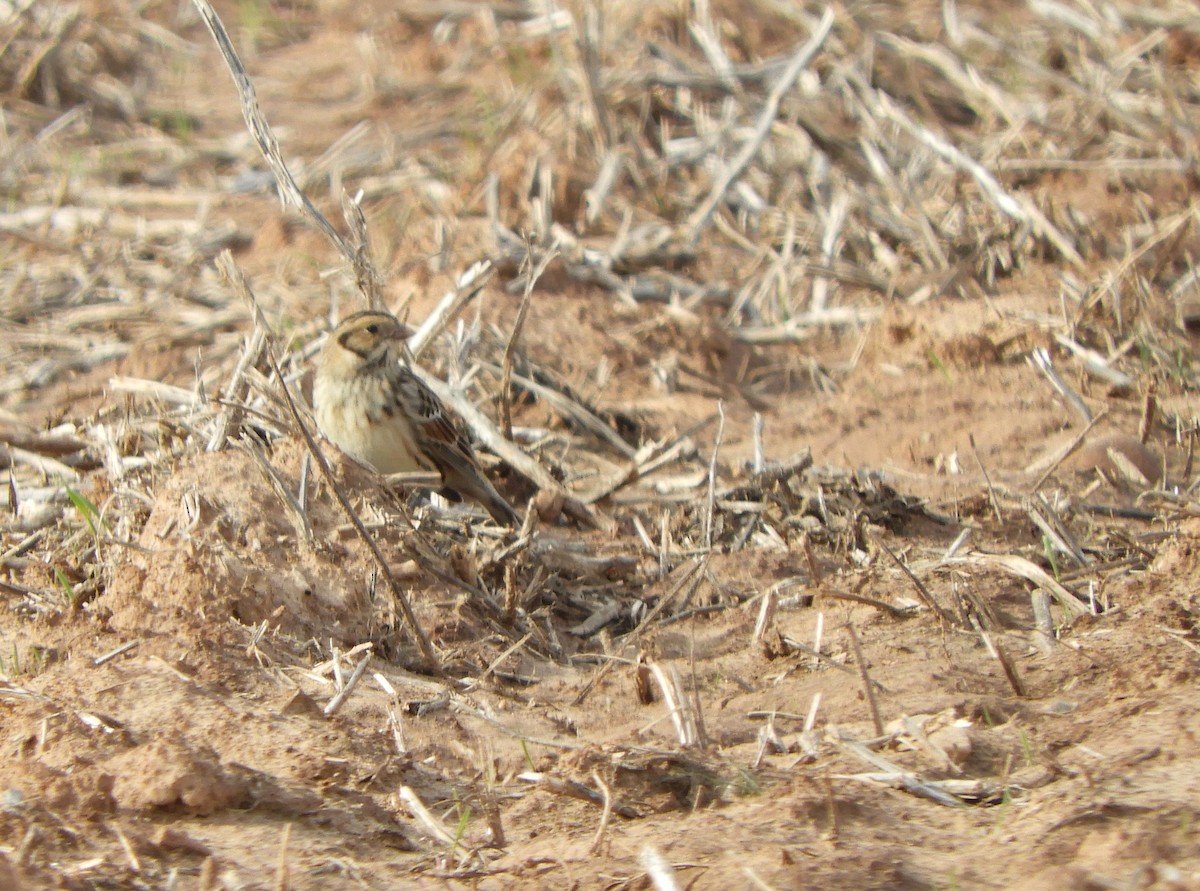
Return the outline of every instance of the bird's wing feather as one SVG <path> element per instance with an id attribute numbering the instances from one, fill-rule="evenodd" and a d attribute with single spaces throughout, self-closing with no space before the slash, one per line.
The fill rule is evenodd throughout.
<path id="1" fill-rule="evenodd" d="M 466 434 L 438 397 L 406 365 L 397 365 L 396 398 L 406 416 L 412 419 L 418 435 L 424 443 L 435 451 L 450 450 L 459 460 L 474 464 L 475 460 L 473 447 Z"/>

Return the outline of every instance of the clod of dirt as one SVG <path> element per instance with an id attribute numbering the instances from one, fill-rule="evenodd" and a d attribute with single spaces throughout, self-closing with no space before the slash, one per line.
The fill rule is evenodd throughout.
<path id="1" fill-rule="evenodd" d="M 1144 444 L 1136 437 L 1124 434 L 1115 434 L 1100 439 L 1081 448 L 1074 457 L 1073 466 L 1084 471 L 1097 470 L 1109 481 L 1115 483 L 1129 483 L 1139 486 L 1154 487 L 1163 480 L 1163 462 L 1157 452 Z"/>
<path id="2" fill-rule="evenodd" d="M 962 766 L 970 758 L 973 748 L 970 734 L 967 728 L 956 723 L 941 728 L 930 733 L 928 738 L 931 745 L 945 754 L 952 763 Z"/>
<path id="3" fill-rule="evenodd" d="M 373 610 L 366 597 L 362 564 L 348 557 L 339 542 L 314 541 L 310 546 L 301 543 L 278 497 L 251 458 L 242 451 L 232 450 L 216 454 L 203 454 L 183 463 L 158 491 L 155 503 L 137 544 L 117 570 L 101 605 L 111 611 L 111 625 L 118 630 L 141 634 L 168 631 L 210 639 L 221 634 L 231 617 L 246 625 L 267 621 L 288 635 L 360 640 L 371 635 Z M 327 501 L 313 497 L 307 509 L 315 530 L 328 530 L 338 525 L 338 516 Z M 300 449 L 279 448 L 271 460 L 283 475 L 299 474 Z"/>
<path id="4" fill-rule="evenodd" d="M 249 795 L 246 783 L 223 770 L 216 753 L 205 747 L 193 749 L 178 741 L 154 741 L 115 756 L 105 766 L 116 778 L 112 794 L 122 809 L 141 810 L 180 806 L 193 813 L 209 814 L 245 801 Z"/>

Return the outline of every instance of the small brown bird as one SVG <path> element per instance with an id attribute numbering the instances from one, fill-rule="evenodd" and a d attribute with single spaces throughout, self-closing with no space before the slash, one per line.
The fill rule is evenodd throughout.
<path id="1" fill-rule="evenodd" d="M 412 372 L 403 344 L 415 332 L 384 311 L 364 311 L 348 316 L 332 332 L 317 359 L 314 393 L 316 420 L 323 434 L 345 452 L 385 474 L 433 470 L 441 475 L 445 493 L 455 501 L 467 496 L 477 501 L 502 525 L 519 526 L 520 518 L 482 473 L 470 441 L 457 418 L 451 414 L 435 394 Z"/>

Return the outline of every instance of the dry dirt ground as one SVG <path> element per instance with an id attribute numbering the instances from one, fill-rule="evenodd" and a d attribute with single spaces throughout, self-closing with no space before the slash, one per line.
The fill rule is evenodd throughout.
<path id="1" fill-rule="evenodd" d="M 280 205 L 211 36 L 189 3 L 4 5 L 0 417 L 4 515 L 0 559 L 0 888 L 1097 888 L 1200 888 L 1200 632 L 1200 501 L 1196 501 L 1196 133 L 1200 125 L 1200 24 L 1193 4 L 953 2 L 840 6 L 789 89 L 772 92 L 797 50 L 821 31 L 824 7 L 768 2 L 550 4 L 251 0 L 217 5 L 299 184 L 342 232 L 341 192 L 360 192 L 385 303 L 419 323 L 474 261 L 492 259 L 497 271 L 421 357 L 494 420 L 511 410 L 515 441 L 594 511 L 591 526 L 502 461 L 492 475 L 530 518 L 523 535 L 381 481 L 326 447 L 334 477 L 323 476 L 285 408 L 246 301 L 213 268 L 225 248 L 250 280 L 297 395 L 329 320 L 365 304 L 343 257 L 305 217 Z M 437 655 L 432 665 L 335 495 L 335 482 L 362 518 Z M 529 259 L 549 261 L 529 294 L 507 400 L 499 367 L 517 324 Z"/>

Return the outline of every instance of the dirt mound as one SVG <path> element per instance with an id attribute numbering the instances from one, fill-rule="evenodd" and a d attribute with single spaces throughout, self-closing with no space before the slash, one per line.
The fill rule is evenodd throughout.
<path id="1" fill-rule="evenodd" d="M 111 626 L 122 633 L 178 635 L 206 638 L 226 627 L 230 618 L 246 626 L 266 622 L 280 632 L 301 639 L 316 637 L 351 643 L 370 638 L 378 626 L 379 610 L 369 597 L 368 566 L 341 543 L 337 510 L 328 497 L 314 496 L 308 508 L 309 523 L 321 535 L 308 542 L 290 519 L 278 493 L 251 455 L 236 449 L 220 453 L 207 453 L 185 459 L 157 491 L 154 505 L 136 544 L 117 567 L 112 583 L 97 605 L 111 613 Z M 284 447 L 273 457 L 283 484 L 298 491 L 301 454 L 295 447 Z"/>

